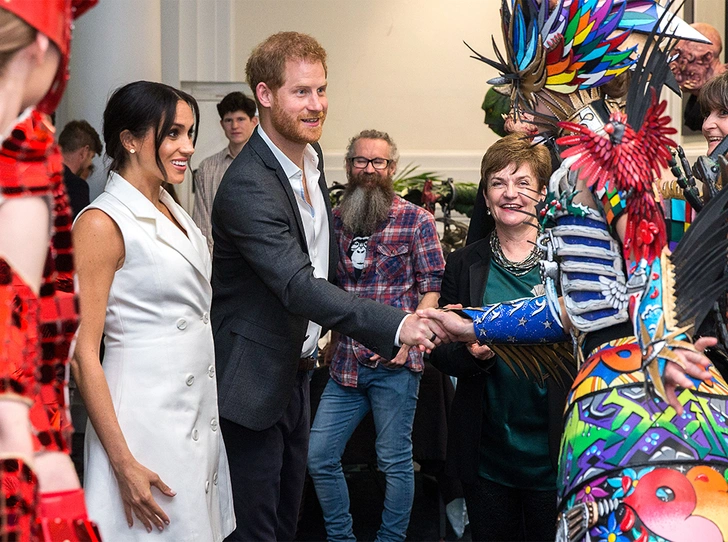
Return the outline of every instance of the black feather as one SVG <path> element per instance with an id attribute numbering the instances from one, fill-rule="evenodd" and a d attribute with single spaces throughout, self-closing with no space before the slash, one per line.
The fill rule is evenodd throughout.
<path id="1" fill-rule="evenodd" d="M 649 93 L 654 92 L 657 97 L 659 95 L 670 71 L 667 59 L 668 44 L 662 39 L 666 36 L 658 30 L 666 20 L 668 26 L 677 15 L 670 10 L 676 1 L 668 0 L 665 6 L 665 11 L 653 28 L 647 38 L 634 70 L 627 94 L 625 110 L 630 126 L 636 131 L 640 130 L 647 111 L 651 104 L 651 97 Z"/>
<path id="2" fill-rule="evenodd" d="M 674 267 L 675 281 L 676 313 L 679 325 L 694 325 L 694 329 L 698 329 L 716 301 L 725 294 L 728 283 L 728 277 L 725 272 L 728 255 L 728 182 L 723 189 L 705 205 L 674 251 L 670 258 Z M 719 161 L 722 179 L 728 179 L 728 161 L 720 156 Z"/>

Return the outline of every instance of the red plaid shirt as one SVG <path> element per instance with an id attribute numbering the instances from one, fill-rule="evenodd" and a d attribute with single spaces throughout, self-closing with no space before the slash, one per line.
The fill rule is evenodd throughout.
<path id="1" fill-rule="evenodd" d="M 334 229 L 339 251 L 337 270 L 338 285 L 345 290 L 370 299 L 402 309 L 408 312 L 414 312 L 419 302 L 420 295 L 430 292 L 439 292 L 445 265 L 434 218 L 429 212 L 395 195 L 387 223 L 382 224 L 368 239 L 364 266 L 357 280 L 355 268 L 348 253 L 355 236 L 344 229 L 338 209 L 334 210 Z M 374 368 L 378 362 L 371 362 L 370 358 L 374 353 L 356 341 L 342 335 L 335 349 L 330 368 L 331 377 L 339 384 L 351 387 L 357 387 L 358 363 Z M 405 367 L 416 373 L 424 370 L 423 355 L 416 349 L 411 349 Z"/>

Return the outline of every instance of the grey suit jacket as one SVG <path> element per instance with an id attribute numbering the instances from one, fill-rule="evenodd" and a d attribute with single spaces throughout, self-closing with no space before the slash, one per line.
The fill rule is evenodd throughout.
<path id="1" fill-rule="evenodd" d="M 289 401 L 309 320 L 349 336 L 385 357 L 391 357 L 397 328 L 404 315 L 402 311 L 346 292 L 324 279 L 315 278 L 308 253 L 303 226 L 293 191 L 282 168 L 256 129 L 248 142 L 224 174 L 213 205 L 212 226 L 214 242 L 212 284 L 213 288 L 212 319 L 217 364 L 220 416 L 250 429 L 261 430 L 272 426 L 282 415 Z M 320 185 L 326 201 L 330 234 L 329 280 L 333 280 L 338 257 L 320 147 L 314 146 L 319 155 Z"/>

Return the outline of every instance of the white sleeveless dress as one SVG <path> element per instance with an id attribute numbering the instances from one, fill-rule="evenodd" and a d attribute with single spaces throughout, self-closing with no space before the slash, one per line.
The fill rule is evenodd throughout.
<path id="1" fill-rule="evenodd" d="M 209 315 L 212 294 L 210 283 L 211 263 L 206 241 L 188 214 L 163 190 L 160 198 L 187 233 L 189 239 L 139 191 L 116 173 L 112 173 L 102 194 L 87 209 L 101 209 L 116 222 L 124 238 L 125 260 L 122 268 L 116 272 L 110 291 L 105 322 L 105 354 L 103 366 L 118 420 L 132 454 L 141 464 L 155 472 L 177 495 L 171 498 L 151 489 L 156 501 L 170 518 L 170 524 L 161 532 L 147 533 L 142 523 L 135 516 L 133 528 L 128 528 L 118 486 L 106 453 L 89 421 L 85 444 L 85 489 L 89 516 L 98 523 L 103 539 L 108 541 L 157 540 L 180 542 L 220 541 L 235 529 L 228 463 L 219 425 L 213 339 Z"/>

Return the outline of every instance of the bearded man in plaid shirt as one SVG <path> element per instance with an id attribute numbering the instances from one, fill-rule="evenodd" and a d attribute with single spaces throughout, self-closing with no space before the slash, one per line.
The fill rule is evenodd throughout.
<path id="1" fill-rule="evenodd" d="M 323 512 L 329 540 L 355 540 L 349 506 L 348 488 L 342 471 L 341 458 L 347 442 L 364 416 L 372 410 L 377 434 L 376 449 L 379 467 L 386 477 L 384 510 L 377 540 L 405 540 L 414 494 L 414 472 L 411 437 L 421 375 L 424 368 L 423 353 L 405 346 L 392 352 L 391 360 L 384 359 L 346 336 L 334 336 L 331 344 L 330 379 L 322 396 L 310 435 L 308 465 Z M 339 250 L 337 273 L 338 285 L 347 291 L 412 312 L 419 308 L 436 307 L 444 268 L 444 262 L 433 215 L 394 194 L 392 178 L 396 169 L 398 157 L 396 146 L 387 133 L 367 129 L 350 140 L 346 157 L 346 170 L 349 183 L 338 208 L 334 210 L 334 228 Z"/>

